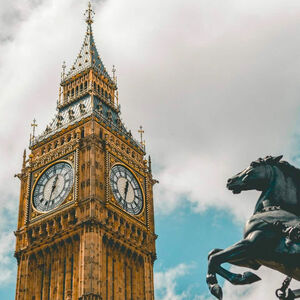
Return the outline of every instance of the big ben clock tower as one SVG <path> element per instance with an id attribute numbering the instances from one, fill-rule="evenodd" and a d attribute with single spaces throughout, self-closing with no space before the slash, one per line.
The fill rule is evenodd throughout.
<path id="1" fill-rule="evenodd" d="M 156 257 L 155 242 L 153 200 L 152 188 L 155 182 L 151 174 L 151 160 L 144 160 L 145 152 L 143 143 L 137 142 L 121 121 L 117 95 L 117 87 L 115 77 L 111 78 L 104 65 L 96 48 L 92 30 L 93 13 L 90 3 L 86 13 L 87 29 L 80 52 L 69 72 L 63 71 L 60 96 L 57 107 L 58 113 L 40 136 L 31 136 L 29 159 L 24 152 L 22 171 L 18 176 L 21 181 L 18 226 L 16 233 L 16 256 L 18 264 L 16 300 L 154 300 L 153 273 L 153 264 Z"/>

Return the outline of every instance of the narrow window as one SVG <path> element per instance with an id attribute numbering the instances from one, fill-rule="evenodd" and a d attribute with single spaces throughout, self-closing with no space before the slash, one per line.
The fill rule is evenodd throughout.
<path id="1" fill-rule="evenodd" d="M 113 259 L 112 270 L 112 299 L 114 299 L 114 289 L 115 283 L 114 285 L 115 277 L 115 259 Z"/>
<path id="2" fill-rule="evenodd" d="M 44 278 L 44 264 L 42 264 L 41 269 L 42 267 L 41 282 L 40 297 L 41 300 L 43 299 L 43 292 Z"/>
<path id="3" fill-rule="evenodd" d="M 106 300 L 108 300 L 108 260 L 109 254 L 107 248 L 106 249 Z"/>
<path id="4" fill-rule="evenodd" d="M 48 289 L 48 300 L 52 300 L 50 298 L 51 284 L 51 270 L 52 272 L 51 268 L 52 266 L 50 261 L 49 271 L 48 278 L 49 276 L 48 280 L 49 278 Z"/>
<path id="5" fill-rule="evenodd" d="M 63 272 L 63 297 L 61 298 L 65 299 L 65 288 L 66 274 L 66 258 L 64 259 Z"/>
<path id="6" fill-rule="evenodd" d="M 133 280 L 132 268 L 130 268 L 130 299 L 134 299 L 132 298 L 133 296 L 133 284 L 132 280 Z"/>
<path id="7" fill-rule="evenodd" d="M 124 279 L 125 293 L 125 300 L 127 300 L 127 282 L 126 271 L 127 265 L 128 264 L 124 263 Z"/>
<path id="8" fill-rule="evenodd" d="M 81 138 L 84 138 L 85 135 L 84 128 L 83 126 L 81 129 Z"/>
<path id="9" fill-rule="evenodd" d="M 72 253 L 71 262 L 71 292 L 73 288 L 73 276 L 74 262 L 74 258 Z"/>

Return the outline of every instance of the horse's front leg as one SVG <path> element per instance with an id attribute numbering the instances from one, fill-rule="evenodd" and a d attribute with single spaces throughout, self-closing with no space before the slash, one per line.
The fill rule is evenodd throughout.
<path id="1" fill-rule="evenodd" d="M 216 274 L 217 273 L 229 281 L 234 284 L 248 284 L 260 280 L 260 278 L 251 272 L 246 272 L 243 274 L 236 274 L 228 271 L 221 267 L 221 264 L 227 262 L 235 264 L 238 264 L 246 261 L 253 257 L 254 257 L 255 248 L 263 241 L 261 232 L 257 231 L 252 233 L 250 237 L 241 241 L 226 249 L 220 251 L 218 250 L 210 254 L 208 264 L 208 269 L 207 282 L 210 292 L 219 299 L 222 299 L 222 290 L 217 281 Z"/>

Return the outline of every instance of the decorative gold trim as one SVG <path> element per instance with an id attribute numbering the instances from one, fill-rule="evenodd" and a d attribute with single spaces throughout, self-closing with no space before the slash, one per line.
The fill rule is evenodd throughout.
<path id="1" fill-rule="evenodd" d="M 109 175 L 108 173 L 109 186 L 110 192 L 120 208 L 128 214 L 134 217 L 140 217 L 144 212 L 146 204 L 146 199 L 145 195 L 144 190 L 139 181 L 140 181 L 136 174 L 135 174 L 136 172 L 131 168 L 124 163 L 120 162 L 116 162 L 110 166 Z M 111 171 L 113 167 L 118 166 L 116 165 L 121 165 L 128 169 L 133 175 L 135 178 L 142 192 L 143 198 L 143 206 L 141 212 L 138 214 L 132 214 L 123 209 L 119 204 L 114 195 L 114 194 L 111 189 L 110 178 Z"/>
<path id="2" fill-rule="evenodd" d="M 33 193 L 38 182 L 40 178 L 49 168 L 58 163 L 64 162 L 69 164 L 70 165 L 71 165 L 73 172 L 73 185 L 69 193 L 65 198 L 63 202 L 57 207 L 53 209 L 53 211 L 65 204 L 66 200 L 71 193 L 75 194 L 74 193 L 75 174 L 74 166 L 72 162 L 68 160 L 60 160 L 53 162 L 48 165 L 41 171 L 39 175 L 36 179 L 32 188 L 30 198 L 30 203 L 33 210 L 37 213 L 42 214 L 46 214 L 50 212 L 50 211 L 45 212 L 41 211 L 40 211 L 34 207 L 33 198 Z M 70 202 L 69 200 L 68 202 Z"/>

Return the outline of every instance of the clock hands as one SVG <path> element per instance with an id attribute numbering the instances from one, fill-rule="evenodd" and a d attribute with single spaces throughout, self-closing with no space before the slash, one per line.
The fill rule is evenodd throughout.
<path id="1" fill-rule="evenodd" d="M 47 207 L 47 209 L 48 209 L 52 196 L 53 193 L 56 187 L 56 185 L 58 178 L 58 173 L 55 177 L 55 178 L 53 182 L 50 195 L 49 200 Z"/>
<path id="2" fill-rule="evenodd" d="M 45 212 L 49 211 L 57 207 L 66 199 L 67 195 L 70 191 L 74 183 L 73 178 L 72 166 L 70 164 L 63 162 L 58 162 L 50 167 L 42 173 L 41 177 L 38 180 L 34 188 L 33 199 L 33 203 L 35 208 L 40 211 Z"/>
<path id="3" fill-rule="evenodd" d="M 124 194 L 125 192 L 125 202 L 126 200 L 126 199 L 128 191 L 129 183 L 127 179 L 126 183 L 125 188 Z"/>

